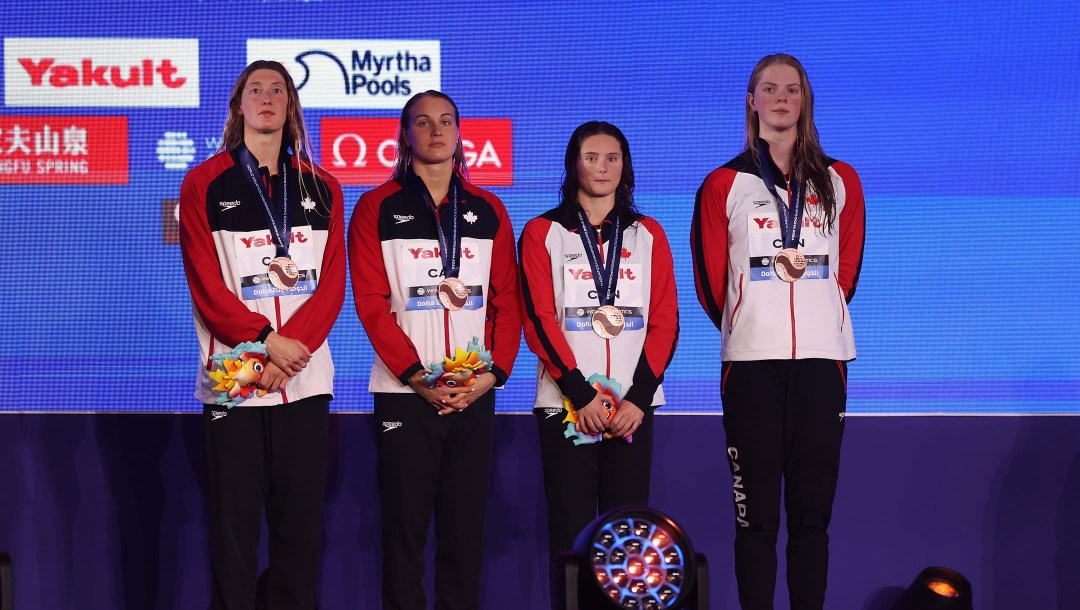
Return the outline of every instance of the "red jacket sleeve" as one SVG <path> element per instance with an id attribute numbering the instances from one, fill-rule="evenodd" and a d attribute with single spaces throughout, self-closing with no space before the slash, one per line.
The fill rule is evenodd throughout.
<path id="1" fill-rule="evenodd" d="M 356 311 L 377 355 L 404 385 L 412 375 L 424 369 L 414 344 L 404 331 L 399 327 L 390 309 L 391 289 L 385 268 L 378 226 L 379 213 L 383 198 L 377 194 L 384 190 L 380 188 L 366 193 L 359 199 L 351 219 L 348 238 L 348 257 Z"/>
<path id="2" fill-rule="evenodd" d="M 861 182 L 855 170 L 848 164 L 838 161 L 832 167 L 842 179 L 845 190 L 845 204 L 840 217 L 839 250 L 839 258 L 837 280 L 844 293 L 846 301 L 850 303 L 854 295 L 861 269 L 865 236 L 865 207 Z"/>
<path id="3" fill-rule="evenodd" d="M 494 364 L 492 372 L 496 377 L 498 386 L 502 386 L 510 375 L 520 347 L 521 330 L 520 293 L 512 226 L 503 204 L 497 200 L 489 202 L 494 208 L 499 219 L 499 225 L 493 242 L 485 330 L 485 347 L 491 351 Z"/>
<path id="4" fill-rule="evenodd" d="M 317 289 L 277 332 L 283 336 L 302 341 L 312 351 L 318 349 L 326 340 L 342 308 L 345 289 L 345 266 L 343 196 L 342 189 L 336 179 L 320 171 L 318 175 L 330 190 L 331 214 L 328 226 L 327 240 L 323 254 Z"/>
<path id="5" fill-rule="evenodd" d="M 632 385 L 623 398 L 640 407 L 651 406 L 656 390 L 662 382 L 665 371 L 674 356 L 679 334 L 678 304 L 672 256 L 669 243 L 661 226 L 653 218 L 643 217 L 641 223 L 653 237 L 653 245 L 651 255 L 651 273 L 649 319 L 644 346 L 633 377 Z"/>
<path id="6" fill-rule="evenodd" d="M 709 174 L 697 193 L 691 231 L 691 246 L 696 290 L 699 302 L 717 329 L 722 331 L 727 282 L 728 250 L 728 220 L 726 203 L 736 172 L 730 169 L 720 168 Z"/>
<path id="7" fill-rule="evenodd" d="M 582 372 L 577 368 L 576 359 L 568 343 L 562 334 L 556 311 L 550 254 L 546 245 L 546 238 L 552 224 L 549 219 L 537 218 L 528 222 L 522 233 L 519 245 L 524 334 L 530 350 L 536 354 L 546 370 L 575 408 L 585 407 L 596 395 L 596 391 L 586 380 Z"/>
<path id="8" fill-rule="evenodd" d="M 270 328 L 270 322 L 264 315 L 251 311 L 228 287 L 223 278 L 218 254 L 206 212 L 206 193 L 209 182 L 202 176 L 201 166 L 187 173 L 181 187 L 180 203 L 179 236 L 183 263 L 195 310 L 213 337 L 230 346 L 259 339 Z"/>

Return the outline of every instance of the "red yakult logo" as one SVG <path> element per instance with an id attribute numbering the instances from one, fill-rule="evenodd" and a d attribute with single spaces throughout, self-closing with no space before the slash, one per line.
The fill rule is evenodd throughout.
<path id="1" fill-rule="evenodd" d="M 441 259 L 441 251 L 439 247 L 433 248 L 406 248 L 414 260 Z M 471 259 L 475 258 L 474 253 L 467 247 L 462 247 L 460 257 L 466 259 Z"/>
<path id="2" fill-rule="evenodd" d="M 128 117 L 32 116 L 0 116 L 0 184 L 127 184 L 129 180 L 128 145 Z"/>
<path id="3" fill-rule="evenodd" d="M 241 237 L 240 240 L 246 248 L 262 248 L 275 245 L 276 243 L 271 234 L 267 233 L 264 237 Z M 307 243 L 308 239 L 302 231 L 293 231 L 290 236 L 289 243 Z"/>
<path id="4" fill-rule="evenodd" d="M 30 77 L 31 87 L 40 87 L 44 85 L 48 76 L 47 85 L 59 88 L 77 86 L 90 87 L 94 86 L 123 88 L 134 86 L 153 87 L 160 75 L 160 83 L 166 87 L 175 89 L 183 86 L 188 79 L 176 76 L 178 70 L 168 58 L 159 62 L 149 59 L 142 60 L 138 65 L 126 66 L 95 65 L 93 59 L 83 59 L 80 67 L 57 63 L 55 58 L 47 57 L 36 62 L 31 58 L 18 58 L 19 63 Z"/>
<path id="5" fill-rule="evenodd" d="M 780 225 L 777 219 L 765 217 L 754 217 L 753 220 L 759 229 L 768 230 L 778 229 Z M 821 221 L 820 219 L 804 216 L 802 223 L 802 228 L 821 228 Z"/>
<path id="6" fill-rule="evenodd" d="M 140 39 L 68 38 L 34 39 L 9 38 L 4 40 L 5 101 L 8 106 L 111 106 L 197 107 L 199 103 L 198 39 Z"/>
<path id="7" fill-rule="evenodd" d="M 594 275 L 591 271 L 583 269 L 567 268 L 568 272 L 574 280 L 585 281 L 591 281 L 594 279 Z M 631 280 L 632 281 L 637 279 L 637 278 L 632 269 L 624 268 L 619 268 L 619 279 Z"/>
<path id="8" fill-rule="evenodd" d="M 343 185 L 376 185 L 387 181 L 397 153 L 397 138 L 399 122 L 398 118 L 322 118 L 321 123 L 321 162 Z M 460 129 L 465 157 L 472 183 L 483 186 L 511 186 L 513 182 L 512 123 L 511 119 L 462 119 Z"/>

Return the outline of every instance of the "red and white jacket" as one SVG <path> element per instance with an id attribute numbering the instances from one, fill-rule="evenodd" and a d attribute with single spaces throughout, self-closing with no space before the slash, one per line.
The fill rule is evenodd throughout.
<path id="1" fill-rule="evenodd" d="M 301 164 L 302 187 L 295 171 L 289 171 L 288 189 L 301 195 L 292 199 L 288 212 L 291 226 L 289 253 L 301 274 L 298 284 L 288 291 L 280 291 L 268 283 L 267 265 L 275 256 L 274 238 L 263 213 L 261 200 L 246 181 L 234 152 L 221 152 L 189 171 L 181 185 L 179 235 L 184 266 L 192 298 L 195 322 L 204 364 L 199 372 L 195 397 L 204 403 L 213 403 L 218 394 L 210 389 L 216 384 L 209 377 L 211 355 L 229 352 L 240 342 L 264 340 L 271 331 L 303 342 L 313 354 L 307 367 L 291 379 L 283 391 L 245 400 L 240 406 L 251 407 L 285 403 L 321 394 L 332 394 L 334 367 L 326 340 L 344 302 L 345 276 L 343 197 L 339 182 L 316 165 L 314 175 L 308 162 Z M 270 192 L 280 187 L 280 176 L 270 177 L 262 167 L 262 177 Z M 291 169 L 298 168 L 294 155 Z"/>
<path id="2" fill-rule="evenodd" d="M 623 398 L 641 407 L 658 406 L 665 403 L 661 381 L 675 351 L 679 332 L 678 307 L 671 251 L 665 233 L 657 222 L 650 217 L 622 218 L 623 243 L 615 305 L 623 311 L 626 327 L 616 338 L 607 341 L 592 332 L 591 313 L 599 306 L 588 257 L 578 233 L 577 218 L 557 208 L 531 220 L 524 229 L 519 244 L 525 336 L 530 349 L 539 357 L 535 408 L 562 407 L 565 395 L 577 409 L 586 405 L 597 395 L 586 379 L 596 372 L 618 381 L 623 387 Z M 601 257 L 605 257 L 616 213 L 613 209 L 598 231 Z"/>
<path id="3" fill-rule="evenodd" d="M 455 182 L 460 184 L 458 225 L 461 232 L 460 278 L 470 289 L 472 295 L 464 308 L 453 312 L 443 308 L 435 293 L 443 274 L 435 216 L 424 195 L 427 187 L 411 170 L 400 180 L 391 180 L 359 197 L 349 228 L 348 249 L 356 312 L 370 339 L 377 356 L 369 381 L 370 392 L 399 393 L 414 392 L 407 382 L 412 375 L 453 354 L 456 347 L 464 348 L 475 335 L 492 354 L 497 385 L 502 387 L 511 371 L 520 346 L 521 321 L 518 303 L 519 293 L 512 227 L 502 202 L 493 194 L 455 177 Z M 441 217 L 448 215 L 451 209 L 446 198 L 437 208 Z"/>
<path id="4" fill-rule="evenodd" d="M 848 303 L 854 295 L 862 262 L 865 222 L 864 200 L 860 180 L 850 165 L 830 159 L 830 171 L 836 198 L 836 218 L 833 232 L 823 230 L 816 194 L 809 193 L 799 245 L 809 262 L 804 277 L 790 284 L 773 276 L 772 259 L 782 246 L 776 202 L 760 175 L 748 150 L 708 176 L 698 191 L 691 232 L 691 243 L 698 300 L 722 335 L 722 361 L 819 358 L 848 361 L 856 356 Z M 777 193 L 787 202 L 790 195 L 782 172 L 773 165 Z"/>

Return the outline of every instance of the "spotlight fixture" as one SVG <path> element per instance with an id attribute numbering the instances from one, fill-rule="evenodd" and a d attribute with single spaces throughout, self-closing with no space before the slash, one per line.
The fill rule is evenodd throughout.
<path id="1" fill-rule="evenodd" d="M 923 570 L 903 593 L 893 610 L 972 610 L 973 606 L 971 586 L 967 579 L 956 571 L 942 567 L 930 567 Z"/>
<path id="2" fill-rule="evenodd" d="M 685 532 L 667 515 L 646 507 L 623 507 L 604 514 L 585 527 L 577 538 L 572 551 L 559 553 L 557 575 L 559 582 L 553 582 L 554 607 L 558 610 L 598 610 L 602 608 L 637 610 L 708 610 L 708 576 L 705 556 L 695 553 Z"/>

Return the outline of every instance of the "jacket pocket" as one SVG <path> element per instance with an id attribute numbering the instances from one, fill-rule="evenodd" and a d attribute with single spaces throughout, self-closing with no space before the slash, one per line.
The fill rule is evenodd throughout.
<path id="1" fill-rule="evenodd" d="M 744 274 L 740 273 L 739 284 L 738 297 L 735 305 L 732 311 L 731 317 L 729 321 L 729 333 L 733 331 L 734 327 L 737 322 L 738 315 L 742 302 L 743 296 Z"/>
<path id="2" fill-rule="evenodd" d="M 845 300 L 843 292 L 839 285 L 838 281 L 834 275 L 833 277 L 838 296 L 838 305 L 840 312 L 838 328 L 842 331 L 846 322 L 846 313 Z"/>

